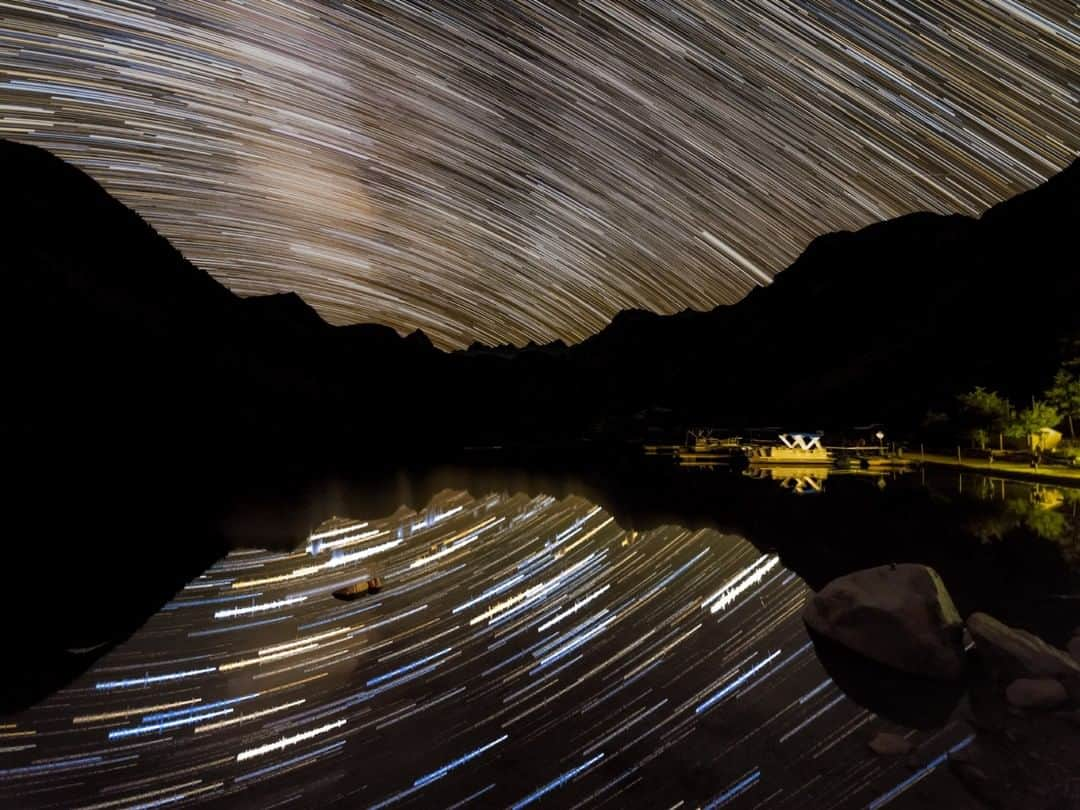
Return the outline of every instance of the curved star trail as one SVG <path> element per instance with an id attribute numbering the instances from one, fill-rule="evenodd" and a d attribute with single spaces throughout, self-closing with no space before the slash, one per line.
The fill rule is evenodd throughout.
<path id="1" fill-rule="evenodd" d="M 1056 172 L 1079 150 L 1080 17 L 1072 0 L 793 2 L 734 0 L 725 3 L 586 0 L 574 3 L 251 2 L 0 1 L 0 135 L 44 146 L 79 165 L 168 236 L 190 259 L 242 295 L 295 289 L 332 322 L 378 321 L 404 331 L 422 327 L 441 346 L 583 338 L 601 328 L 618 309 L 634 306 L 666 312 L 734 301 L 787 265 L 814 235 L 921 209 L 973 213 Z"/>
<path id="2" fill-rule="evenodd" d="M 873 755 L 865 742 L 893 725 L 846 698 L 818 661 L 800 615 L 810 590 L 795 574 L 739 536 L 668 526 L 644 532 L 624 531 L 600 508 L 581 498 L 442 492 L 421 513 L 401 509 L 388 519 L 328 521 L 296 552 L 235 551 L 191 582 L 128 640 L 111 651 L 71 685 L 0 727 L 0 805 L 24 808 L 143 808 L 178 805 L 385 808 L 450 807 L 681 807 L 789 810 L 969 806 L 960 783 L 943 778 L 945 756 L 971 743 L 971 733 L 960 720 L 933 731 L 902 731 L 917 748 L 911 758 Z M 355 601 L 341 602 L 331 592 L 378 571 L 385 588 Z M 930 784 L 934 802 L 914 796 Z"/>

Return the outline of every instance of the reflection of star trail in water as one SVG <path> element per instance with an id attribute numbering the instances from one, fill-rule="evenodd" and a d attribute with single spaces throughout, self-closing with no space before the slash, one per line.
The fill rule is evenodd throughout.
<path id="1" fill-rule="evenodd" d="M 917 736 L 925 753 L 922 771 L 866 753 L 865 741 L 884 722 L 844 698 L 819 665 L 798 617 L 808 590 L 795 575 L 739 537 L 674 528 L 625 533 L 604 512 L 581 499 L 494 495 L 478 500 L 448 491 L 420 514 L 402 511 L 388 519 L 327 528 L 296 553 L 235 552 L 193 581 L 139 631 L 78 681 L 0 729 L 0 803 L 23 807 L 145 808 L 226 798 L 256 806 L 340 804 L 345 807 L 578 805 L 844 807 L 891 802 L 931 773 L 945 750 L 964 741 L 959 727 Z M 375 573 L 383 577 L 385 589 L 350 603 L 337 600 L 331 592 Z"/>

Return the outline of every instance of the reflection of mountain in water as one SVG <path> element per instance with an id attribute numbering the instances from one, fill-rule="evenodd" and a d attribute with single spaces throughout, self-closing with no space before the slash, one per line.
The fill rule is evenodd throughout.
<path id="1" fill-rule="evenodd" d="M 623 530 L 607 512 L 580 497 L 490 495 L 479 499 L 448 490 L 418 513 L 402 509 L 379 521 L 331 524 L 294 552 L 234 551 L 190 583 L 128 641 L 110 652 L 72 685 L 19 717 L 9 736 L 0 801 L 24 807 L 125 802 L 207 801 L 227 796 L 255 807 L 292 795 L 303 806 L 447 806 L 472 798 L 480 806 L 524 806 L 550 792 L 561 807 L 584 801 L 653 806 L 710 802 L 738 807 L 862 807 L 906 783 L 913 773 L 904 760 L 875 757 L 866 750 L 867 739 L 888 724 L 844 697 L 819 664 L 799 616 L 808 587 L 773 554 L 764 554 L 744 539 L 712 529 Z M 918 768 L 967 738 L 958 725 L 914 735 Z M 335 599 L 331 592 L 378 570 L 385 590 L 348 604 Z M 960 789 L 949 778 L 934 774 L 938 799 Z"/>

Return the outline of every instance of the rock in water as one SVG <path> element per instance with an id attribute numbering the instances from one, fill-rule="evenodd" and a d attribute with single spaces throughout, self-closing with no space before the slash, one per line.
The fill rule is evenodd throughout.
<path id="1" fill-rule="evenodd" d="M 811 630 L 877 662 L 901 671 L 941 680 L 958 680 L 963 673 L 962 621 L 938 574 L 931 568 L 915 563 L 861 570 L 834 580 L 813 597 L 804 610 L 803 618 Z"/>
<path id="2" fill-rule="evenodd" d="M 1025 709 L 1052 709 L 1064 704 L 1068 698 L 1065 688 L 1060 682 L 1052 678 L 1019 678 L 1010 683 L 1006 691 L 1006 698 L 1012 706 Z"/>
<path id="3" fill-rule="evenodd" d="M 1080 665 L 1068 654 L 1048 644 L 1036 636 L 1026 631 L 1010 627 L 984 613 L 975 613 L 968 618 L 967 626 L 979 653 L 993 671 L 1006 679 L 1050 677 L 1080 678 Z"/>
<path id="4" fill-rule="evenodd" d="M 869 748 L 875 753 L 882 756 L 893 756 L 906 755 L 912 751 L 913 747 L 912 742 L 897 734 L 883 732 L 878 734 L 868 742 Z"/>

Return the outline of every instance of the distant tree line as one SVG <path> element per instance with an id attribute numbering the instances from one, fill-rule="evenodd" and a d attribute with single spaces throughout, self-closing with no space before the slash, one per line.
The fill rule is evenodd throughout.
<path id="1" fill-rule="evenodd" d="M 1076 421 L 1080 421 L 1080 377 L 1074 369 L 1080 366 L 1080 360 L 1064 364 L 1054 376 L 1052 383 L 1039 400 L 1033 397 L 1029 407 L 1018 409 L 1005 397 L 996 392 L 979 387 L 958 397 L 967 434 L 974 444 L 985 450 L 995 435 L 1023 439 L 1045 428 L 1054 428 L 1065 423 L 1070 439 L 1075 440 Z"/>

